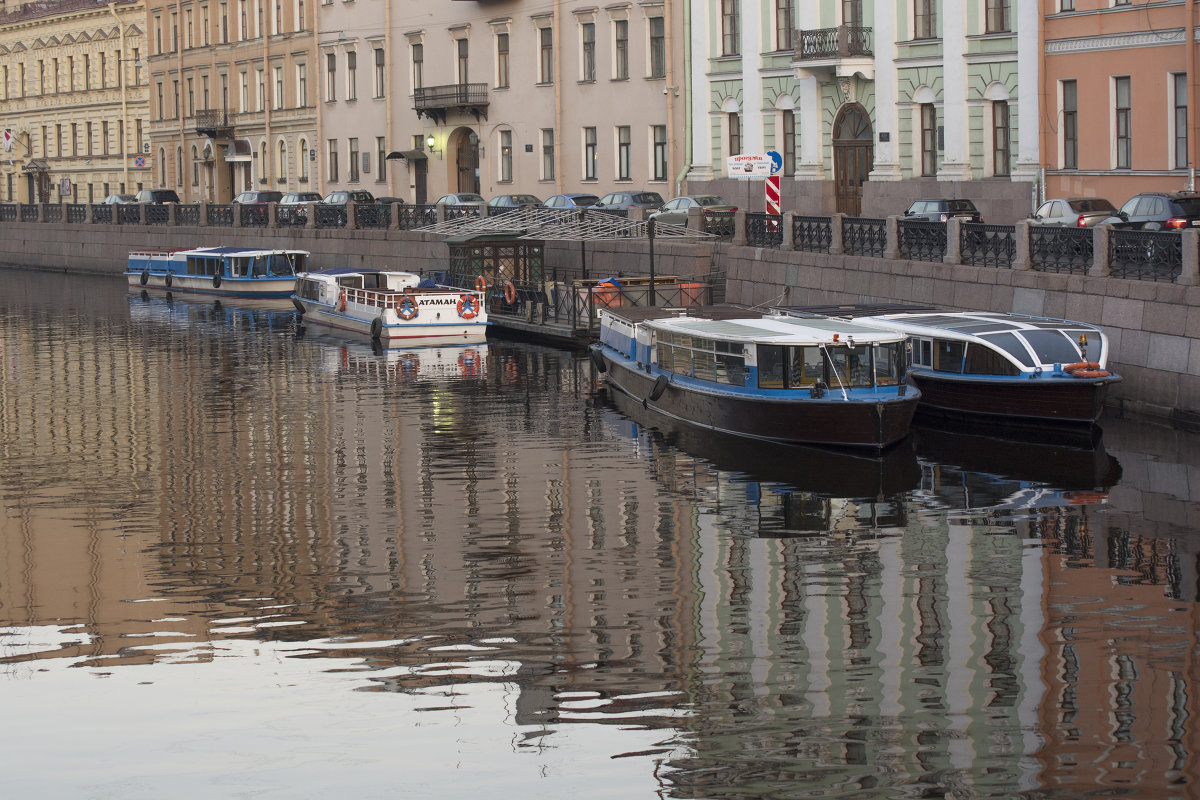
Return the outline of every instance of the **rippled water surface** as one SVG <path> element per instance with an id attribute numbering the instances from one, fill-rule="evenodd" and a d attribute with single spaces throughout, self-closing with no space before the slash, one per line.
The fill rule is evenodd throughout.
<path id="1" fill-rule="evenodd" d="M 1198 439 L 1114 419 L 1099 442 L 1035 445 L 922 427 L 911 441 L 875 460 L 651 428 L 640 407 L 603 393 L 583 354 L 515 342 L 375 354 L 369 345 L 301 333 L 291 308 L 257 309 L 128 293 L 121 279 L 0 271 L 0 780 L 5 796 L 117 798 L 263 797 L 882 798 L 1198 797 L 1196 696 Z"/>

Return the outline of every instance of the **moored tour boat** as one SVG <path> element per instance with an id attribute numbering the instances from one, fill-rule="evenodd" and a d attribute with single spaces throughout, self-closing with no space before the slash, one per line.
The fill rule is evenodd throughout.
<path id="1" fill-rule="evenodd" d="M 215 297 L 268 298 L 287 300 L 294 290 L 296 274 L 308 268 L 309 253 L 303 250 L 221 247 L 191 249 L 163 249 L 132 251 L 129 255 L 125 273 L 129 287 L 166 290 L 177 293 L 205 295 Z"/>
<path id="2" fill-rule="evenodd" d="M 668 310 L 655 307 L 623 307 L 600 310 L 600 341 L 592 347 L 592 359 L 611 387 L 626 393 L 661 415 L 702 428 L 769 441 L 827 446 L 882 449 L 907 437 L 919 394 L 904 384 L 904 335 L 834 319 L 800 319 L 783 315 L 769 315 L 729 305 Z"/>
<path id="3" fill-rule="evenodd" d="M 359 268 L 336 268 L 299 274 L 293 300 L 305 323 L 369 337 L 385 346 L 402 346 L 448 342 L 464 344 L 482 342 L 486 339 L 488 321 L 483 292 L 437 285 L 412 272 Z"/>
<path id="4" fill-rule="evenodd" d="M 921 391 L 921 414 L 990 420 L 1020 427 L 1091 427 L 1099 421 L 1108 389 L 1122 379 L 1108 368 L 1109 343 L 1101 328 L 1088 323 L 1008 313 L 957 311 L 926 307 L 882 306 L 814 306 L 784 309 L 803 318 L 813 314 L 838 316 L 863 325 L 904 333 L 910 344 L 908 380 Z"/>

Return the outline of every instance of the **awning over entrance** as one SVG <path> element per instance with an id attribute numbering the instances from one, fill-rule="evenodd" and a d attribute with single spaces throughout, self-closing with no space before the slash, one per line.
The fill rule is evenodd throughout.
<path id="1" fill-rule="evenodd" d="M 31 159 L 22 166 L 22 171 L 27 172 L 48 172 L 50 168 L 48 162 L 42 159 Z"/>
<path id="2" fill-rule="evenodd" d="M 399 159 L 409 161 L 427 160 L 427 156 L 425 152 L 421 150 L 408 150 L 406 151 L 392 151 L 384 158 L 387 160 L 395 160 Z"/>
<path id="3" fill-rule="evenodd" d="M 253 155 L 253 150 L 250 141 L 246 139 L 238 139 L 231 142 L 225 149 L 225 162 L 248 162 L 252 161 Z"/>

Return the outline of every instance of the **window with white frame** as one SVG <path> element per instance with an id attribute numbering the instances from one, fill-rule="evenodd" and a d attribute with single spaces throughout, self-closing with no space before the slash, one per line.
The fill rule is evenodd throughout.
<path id="1" fill-rule="evenodd" d="M 597 146 L 597 129 L 593 127 L 584 127 L 583 132 L 583 165 L 582 176 L 584 181 L 595 181 L 597 177 L 597 163 L 598 159 Z"/>
<path id="2" fill-rule="evenodd" d="M 386 81 L 386 64 L 385 51 L 383 47 L 376 47 L 374 50 L 375 66 L 374 91 L 374 97 L 381 98 L 385 97 Z"/>
<path id="3" fill-rule="evenodd" d="M 1010 0 L 986 0 L 985 16 L 986 20 L 986 32 L 991 33 L 1011 31 L 1011 13 Z"/>
<path id="4" fill-rule="evenodd" d="M 416 90 L 424 88 L 423 79 L 423 44 L 419 42 L 411 44 L 412 87 Z"/>
<path id="5" fill-rule="evenodd" d="M 296 65 L 296 75 L 297 79 L 296 90 L 296 108 L 307 108 L 307 71 L 306 64 L 301 63 Z"/>
<path id="6" fill-rule="evenodd" d="M 616 179 L 622 181 L 631 180 L 631 128 L 627 126 L 617 126 L 616 131 L 617 150 L 616 173 Z"/>
<path id="7" fill-rule="evenodd" d="M 936 18 L 937 0 L 913 0 L 914 39 L 929 39 L 937 37 L 937 22 Z"/>
<path id="8" fill-rule="evenodd" d="M 284 88 L 283 67 L 277 64 L 273 69 L 274 82 L 273 107 L 276 111 L 283 108 Z"/>
<path id="9" fill-rule="evenodd" d="M 1062 116 L 1061 135 L 1062 157 L 1060 164 L 1062 169 L 1078 169 L 1078 129 L 1077 82 L 1073 80 L 1064 80 L 1060 82 Z"/>
<path id="10" fill-rule="evenodd" d="M 281 182 L 286 181 L 288 173 L 287 164 L 288 166 L 287 151 L 287 146 L 285 140 L 280 140 L 278 148 L 277 166 L 278 176 Z"/>
<path id="11" fill-rule="evenodd" d="M 386 161 L 387 150 L 385 137 L 377 135 L 376 140 L 377 182 L 385 182 L 387 178 Z"/>
<path id="12" fill-rule="evenodd" d="M 541 146 L 542 150 L 541 169 L 540 180 L 553 180 L 555 177 L 554 155 L 554 133 L 553 129 L 541 129 Z"/>
<path id="13" fill-rule="evenodd" d="M 722 55 L 729 56 L 739 55 L 740 51 L 739 25 L 740 19 L 740 0 L 721 0 L 721 13 Z"/>
<path id="14" fill-rule="evenodd" d="M 796 157 L 796 112 L 791 109 L 782 111 L 781 128 L 781 153 L 783 160 L 783 177 L 791 177 L 795 175 Z"/>
<path id="15" fill-rule="evenodd" d="M 346 100 L 356 100 L 357 96 L 356 86 L 357 80 L 356 60 L 357 56 L 356 51 L 350 50 L 346 52 L 347 93 Z"/>
<path id="16" fill-rule="evenodd" d="M 256 69 L 256 110 L 261 111 L 265 110 L 265 80 L 264 71 L 261 67 Z"/>
<path id="17" fill-rule="evenodd" d="M 553 29 L 548 26 L 538 28 L 539 54 L 539 64 L 538 83 L 543 84 L 549 84 L 554 82 L 553 56 Z"/>
<path id="18" fill-rule="evenodd" d="M 270 177 L 270 164 L 269 160 L 270 156 L 267 143 L 264 139 L 260 144 L 258 152 L 260 164 L 261 172 L 260 176 L 264 182 Z"/>
<path id="19" fill-rule="evenodd" d="M 661 16 L 648 17 L 649 49 L 649 78 L 663 78 L 666 74 L 666 61 L 665 18 Z"/>
<path id="20" fill-rule="evenodd" d="M 587 21 L 580 24 L 581 49 L 580 80 L 586 82 L 594 82 L 596 78 L 595 43 L 595 35 L 596 27 L 594 22 Z"/>
<path id="21" fill-rule="evenodd" d="M 653 181 L 666 181 L 668 176 L 668 158 L 667 133 L 665 125 L 651 125 Z"/>
<path id="22" fill-rule="evenodd" d="M 934 176 L 936 172 L 937 153 L 936 122 L 936 110 L 933 103 L 924 103 L 919 106 L 921 167 L 919 172 L 923 176 Z"/>
<path id="23" fill-rule="evenodd" d="M 192 145 L 191 150 L 192 172 L 192 186 L 199 186 L 200 170 L 200 162 L 198 156 L 198 150 L 196 145 Z"/>
<path id="24" fill-rule="evenodd" d="M 348 170 L 349 178 L 349 182 L 354 183 L 360 181 L 359 160 L 359 142 L 358 138 L 349 138 L 349 145 Z"/>
<path id="25" fill-rule="evenodd" d="M 456 70 L 457 84 L 464 85 L 469 82 L 469 40 L 465 38 L 458 38 L 456 42 L 457 61 L 456 62 Z"/>
<path id="26" fill-rule="evenodd" d="M 496 88 L 509 88 L 509 34 L 506 32 L 496 34 Z"/>
<path id="27" fill-rule="evenodd" d="M 613 72 L 613 79 L 618 80 L 629 79 L 629 46 L 628 21 L 624 19 L 613 20 L 614 67 Z"/>
<path id="28" fill-rule="evenodd" d="M 336 53 L 328 53 L 326 56 L 326 102 L 330 102 L 335 101 L 337 96 L 336 85 L 337 59 Z"/>
<path id="29" fill-rule="evenodd" d="M 239 96 L 240 102 L 240 111 L 245 112 L 250 111 L 249 80 L 248 72 L 242 71 L 240 74 L 240 92 Z"/>
<path id="30" fill-rule="evenodd" d="M 1009 105 L 1007 101 L 992 101 L 992 151 L 993 155 L 992 174 L 996 176 L 1006 176 L 1010 174 L 1010 158 L 1011 160 Z"/>
<path id="31" fill-rule="evenodd" d="M 310 156 L 308 150 L 308 144 L 306 139 L 301 138 L 298 143 L 298 180 L 302 183 L 307 183 L 309 178 L 309 166 Z"/>
<path id="32" fill-rule="evenodd" d="M 1128 75 L 1112 78 L 1113 106 L 1113 132 L 1114 156 L 1113 161 L 1115 169 L 1131 169 L 1132 159 L 1132 112 L 1131 79 Z"/>
<path id="33" fill-rule="evenodd" d="M 498 180 L 502 182 L 508 183 L 513 180 L 513 155 L 512 134 L 512 130 L 501 130 L 499 133 L 500 149 L 499 172 Z"/>
<path id="34" fill-rule="evenodd" d="M 738 155 L 742 153 L 742 142 L 740 114 L 736 112 L 727 113 L 728 137 L 728 150 L 727 155 Z"/>
<path id="35" fill-rule="evenodd" d="M 1176 169 L 1184 169 L 1188 167 L 1190 159 L 1188 144 L 1188 102 L 1187 79 L 1186 73 L 1173 73 L 1169 83 L 1171 90 L 1171 104 L 1173 111 L 1171 119 L 1172 127 L 1173 156 L 1171 168 Z"/>
<path id="36" fill-rule="evenodd" d="M 775 0 L 776 51 L 793 50 L 792 0 Z"/>
<path id="37" fill-rule="evenodd" d="M 337 139 L 328 139 L 328 179 L 330 183 L 338 183 L 338 148 Z"/>

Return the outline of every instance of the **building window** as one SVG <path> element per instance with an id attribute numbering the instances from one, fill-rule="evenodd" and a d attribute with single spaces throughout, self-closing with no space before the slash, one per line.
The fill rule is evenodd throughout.
<path id="1" fill-rule="evenodd" d="M 1075 4 L 1074 0 L 1061 0 L 1059 11 L 1075 11 Z"/>
<path id="2" fill-rule="evenodd" d="M 919 39 L 937 38 L 936 11 L 936 0 L 914 0 L 913 10 L 914 28 L 914 38 Z"/>
<path id="3" fill-rule="evenodd" d="M 180 101 L 179 80 L 173 80 L 173 119 L 180 119 Z"/>
<path id="4" fill-rule="evenodd" d="M 306 139 L 300 139 L 298 145 L 298 169 L 299 181 L 307 184 L 309 176 L 309 164 L 310 156 Z"/>
<path id="5" fill-rule="evenodd" d="M 614 79 L 621 80 L 628 79 L 629 74 L 628 65 L 628 20 L 614 20 Z"/>
<path id="6" fill-rule="evenodd" d="M 617 131 L 617 150 L 618 154 L 617 165 L 617 180 L 627 181 L 631 179 L 631 130 L 629 126 L 618 126 Z"/>
<path id="7" fill-rule="evenodd" d="M 176 185 L 182 188 L 184 181 L 183 150 L 181 145 L 176 147 Z"/>
<path id="8" fill-rule="evenodd" d="M 167 187 L 167 172 L 166 153 L 165 148 L 160 147 L 158 152 L 159 166 L 159 177 L 158 181 L 160 187 Z"/>
<path id="9" fill-rule="evenodd" d="M 187 113 L 189 118 L 194 117 L 195 115 L 194 90 L 194 78 L 190 77 L 187 80 Z"/>
<path id="10" fill-rule="evenodd" d="M 581 38 L 582 42 L 581 57 L 581 80 L 587 82 L 595 82 L 595 23 L 589 22 L 581 25 Z"/>
<path id="11" fill-rule="evenodd" d="M 101 153 L 107 156 L 110 152 L 110 146 L 109 123 L 106 121 L 101 121 Z"/>
<path id="12" fill-rule="evenodd" d="M 274 81 L 273 108 L 278 110 L 283 108 L 284 96 L 283 70 L 282 66 L 274 66 Z"/>
<path id="13" fill-rule="evenodd" d="M 660 181 L 667 181 L 668 161 L 666 125 L 654 125 L 652 129 L 653 153 L 653 180 Z"/>
<path id="14" fill-rule="evenodd" d="M 1062 97 L 1062 136 L 1063 152 L 1062 169 L 1078 169 L 1077 96 L 1077 85 L 1075 80 L 1061 81 Z"/>
<path id="15" fill-rule="evenodd" d="M 461 85 L 469 83 L 469 41 L 464 38 L 457 40 L 457 82 Z"/>
<path id="16" fill-rule="evenodd" d="M 1177 73 L 1172 75 L 1174 122 L 1173 140 L 1174 144 L 1174 160 L 1173 169 L 1184 169 L 1188 167 L 1190 162 L 1188 143 L 1188 107 L 1187 78 L 1186 73 Z"/>
<path id="17" fill-rule="evenodd" d="M 359 140 L 356 138 L 349 138 L 349 155 L 348 164 L 349 182 L 356 183 L 360 180 L 359 163 Z"/>
<path id="18" fill-rule="evenodd" d="M 539 28 L 540 55 L 539 74 L 539 83 L 544 84 L 552 83 L 554 79 L 553 66 L 553 30 L 549 27 Z"/>
<path id="19" fill-rule="evenodd" d="M 249 80 L 248 73 L 244 71 L 240 73 L 240 111 L 245 112 L 250 111 L 249 98 Z"/>
<path id="20" fill-rule="evenodd" d="M 347 81 L 347 100 L 356 100 L 357 95 L 356 88 L 356 51 L 350 51 L 346 53 Z"/>
<path id="21" fill-rule="evenodd" d="M 385 137 L 377 136 L 376 141 L 377 181 L 381 182 L 385 181 L 387 176 L 386 165 L 386 158 L 387 154 Z"/>
<path id="22" fill-rule="evenodd" d="M 742 153 L 742 143 L 740 117 L 737 112 L 727 114 L 729 135 L 728 144 L 729 148 L 728 155 L 737 155 Z"/>
<path id="23" fill-rule="evenodd" d="M 721 0 L 722 26 L 722 54 L 728 56 L 738 55 L 740 51 L 740 44 L 738 30 L 740 11 L 740 0 Z"/>
<path id="24" fill-rule="evenodd" d="M 385 50 L 382 48 L 375 48 L 374 52 L 375 60 L 375 76 L 374 97 L 381 98 L 385 97 L 386 79 L 386 71 Z"/>
<path id="25" fill-rule="evenodd" d="M 553 129 L 541 129 L 542 153 L 541 176 L 541 180 L 553 180 L 555 177 L 554 160 L 554 133 Z"/>
<path id="26" fill-rule="evenodd" d="M 338 182 L 338 151 L 336 139 L 328 139 L 328 180 L 332 183 Z"/>
<path id="27" fill-rule="evenodd" d="M 256 110 L 261 111 L 265 110 L 266 101 L 265 90 L 265 77 L 263 68 L 256 68 Z"/>
<path id="28" fill-rule="evenodd" d="M 597 179 L 597 129 L 594 127 L 585 127 L 583 130 L 583 180 L 588 181 L 593 181 Z"/>
<path id="29" fill-rule="evenodd" d="M 164 104 L 163 85 L 161 81 L 156 83 L 156 88 L 158 117 L 159 121 L 165 119 L 164 112 Z"/>
<path id="30" fill-rule="evenodd" d="M 997 101 L 992 103 L 993 153 L 993 174 L 997 176 L 1006 176 L 1010 174 L 1010 147 L 1009 104 L 1004 101 Z"/>
<path id="31" fill-rule="evenodd" d="M 500 133 L 500 171 L 499 180 L 502 182 L 511 182 L 513 178 L 513 165 L 512 130 L 502 130 Z"/>
<path id="32" fill-rule="evenodd" d="M 297 65 L 297 107 L 302 108 L 307 107 L 307 72 L 305 63 Z"/>
<path id="33" fill-rule="evenodd" d="M 199 186 L 200 168 L 200 164 L 197 147 L 194 144 L 191 148 L 192 170 L 192 186 Z"/>
<path id="34" fill-rule="evenodd" d="M 795 145 L 795 110 L 785 110 L 782 115 L 782 143 L 783 173 L 784 177 L 791 177 L 795 175 L 796 150 Z"/>
<path id="35" fill-rule="evenodd" d="M 297 0 L 296 7 L 295 31 L 300 32 L 305 31 L 305 0 Z"/>
<path id="36" fill-rule="evenodd" d="M 412 67 L 413 79 L 412 83 L 414 90 L 423 89 L 423 44 L 417 43 L 412 45 Z"/>
<path id="37" fill-rule="evenodd" d="M 1117 169 L 1130 169 L 1132 148 L 1131 141 L 1131 125 L 1132 121 L 1131 102 L 1131 79 L 1127 76 L 1114 78 L 1115 114 L 1114 124 L 1115 132 L 1115 165 Z"/>
<path id="38" fill-rule="evenodd" d="M 257 156 L 260 162 L 261 174 L 260 176 L 264 182 L 270 177 L 269 160 L 269 154 L 266 140 L 260 142 Z"/>
<path id="39" fill-rule="evenodd" d="M 1010 5 L 1010 0 L 986 0 L 986 29 L 988 33 L 1007 32 L 1011 30 Z"/>
<path id="40" fill-rule="evenodd" d="M 87 122 L 85 130 L 86 134 L 86 145 L 85 150 L 86 154 L 90 156 L 93 155 L 93 122 Z"/>
<path id="41" fill-rule="evenodd" d="M 929 103 L 920 105 L 921 125 L 921 176 L 932 176 L 936 174 L 936 110 L 934 105 Z"/>
<path id="42" fill-rule="evenodd" d="M 229 43 L 229 38 L 228 13 L 227 3 L 222 2 L 220 6 L 221 43 Z"/>
<path id="43" fill-rule="evenodd" d="M 793 50 L 793 38 L 791 0 L 775 0 L 776 4 L 776 50 Z"/>
<path id="44" fill-rule="evenodd" d="M 497 88 L 509 88 L 509 36 L 506 32 L 496 35 L 497 58 L 496 83 Z"/>
<path id="45" fill-rule="evenodd" d="M 278 176 L 281 181 L 286 181 L 288 172 L 287 167 L 288 163 L 286 142 L 280 140 L 278 150 L 278 161 L 277 166 L 278 172 Z"/>
<path id="46" fill-rule="evenodd" d="M 650 78 L 665 78 L 666 68 L 665 43 L 665 19 L 661 17 L 653 17 L 649 19 L 650 38 L 649 42 L 650 48 Z"/>
<path id="47" fill-rule="evenodd" d="M 331 53 L 326 56 L 327 68 L 327 94 L 325 98 L 327 102 L 336 100 L 336 54 Z"/>

